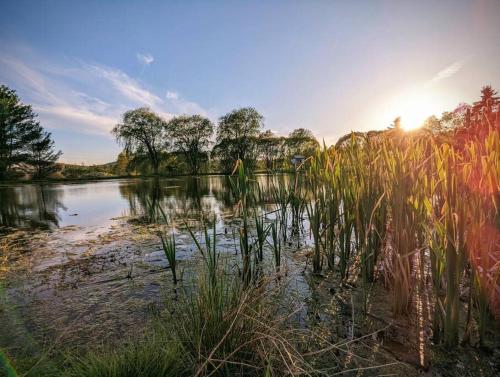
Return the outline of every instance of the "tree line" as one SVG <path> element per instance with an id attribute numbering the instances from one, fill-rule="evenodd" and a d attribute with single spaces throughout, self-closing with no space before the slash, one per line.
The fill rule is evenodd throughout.
<path id="1" fill-rule="evenodd" d="M 150 109 L 143 107 L 123 113 L 121 122 L 113 128 L 112 133 L 125 149 L 119 154 L 116 164 L 101 165 L 104 175 L 127 175 L 133 172 L 148 175 L 188 173 L 195 175 L 205 172 L 230 173 L 236 160 L 243 161 L 247 169 L 273 171 L 288 170 L 292 168 L 292 157 L 299 156 L 304 159 L 314 154 L 319 144 L 310 130 L 301 128 L 293 130 L 288 136 L 279 136 L 269 130 L 264 130 L 264 118 L 256 109 L 249 107 L 236 109 L 219 118 L 216 125 L 203 115 L 179 115 L 167 121 Z M 25 172 L 36 178 L 44 178 L 58 170 L 74 171 L 71 177 L 76 178 L 84 174 L 81 169 L 96 173 L 95 167 L 55 164 L 62 153 L 56 150 L 50 133 L 44 130 L 31 106 L 22 103 L 14 90 L 0 84 L 0 179 L 15 178 Z M 433 116 L 428 118 L 417 132 L 430 132 L 441 137 L 452 136 L 466 140 L 469 133 L 485 133 L 484 124 L 495 124 L 500 100 L 492 86 L 484 86 L 481 91 L 481 99 L 471 105 L 463 104 L 453 111 L 443 113 L 440 118 Z M 349 133 L 339 139 L 336 145 L 341 145 L 353 137 L 377 136 L 387 132 L 401 132 L 401 121 L 398 117 L 388 130 Z"/>
<path id="2" fill-rule="evenodd" d="M 120 175 L 126 175 L 133 171 L 140 174 L 181 173 L 198 174 L 202 172 L 230 172 L 236 160 L 241 159 L 250 170 L 258 168 L 273 171 L 291 168 L 290 158 L 295 155 L 310 156 L 319 145 L 311 131 L 302 128 L 294 130 L 286 137 L 278 136 L 270 130 L 264 131 L 263 116 L 251 107 L 236 109 L 221 117 L 216 125 L 206 117 L 199 115 L 179 115 L 167 121 L 146 106 L 124 112 L 120 123 L 113 128 L 112 133 L 125 149 L 119 155 L 113 173 Z M 17 178 L 26 173 L 37 179 L 44 178 L 57 171 L 73 171 L 77 176 L 81 170 L 77 165 L 56 164 L 62 153 L 56 149 L 50 132 L 44 130 L 30 105 L 22 103 L 16 92 L 4 85 L 0 85 L 0 179 Z M 102 167 L 109 174 L 109 163 Z"/>
<path id="3" fill-rule="evenodd" d="M 281 137 L 268 130 L 264 131 L 263 116 L 251 107 L 236 109 L 219 118 L 217 127 L 207 118 L 200 115 L 181 115 L 167 121 L 148 108 L 143 107 L 125 112 L 121 122 L 114 127 L 112 133 L 124 148 L 124 152 L 118 157 L 118 170 L 126 171 L 129 169 L 149 165 L 154 175 L 159 174 L 161 164 L 173 165 L 180 160 L 185 164 L 187 172 L 194 175 L 210 170 L 227 173 L 231 171 L 236 160 L 242 160 L 251 171 L 259 167 L 268 171 L 274 171 L 291 168 L 291 158 L 296 155 L 306 157 L 312 155 L 319 145 L 311 131 L 302 128 L 294 130 L 286 137 Z"/>

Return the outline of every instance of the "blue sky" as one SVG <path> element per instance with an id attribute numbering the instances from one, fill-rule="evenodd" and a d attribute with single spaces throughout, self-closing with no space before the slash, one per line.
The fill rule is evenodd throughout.
<path id="1" fill-rule="evenodd" d="M 64 152 L 62 160 L 68 162 L 102 163 L 114 160 L 120 149 L 109 132 L 125 110 L 146 105 L 166 117 L 182 113 L 201 113 L 214 121 L 226 112 L 241 106 L 253 106 L 265 116 L 265 127 L 283 135 L 298 127 L 310 128 L 318 138 L 330 143 L 351 130 L 379 129 L 387 127 L 398 114 L 410 125 L 431 114 L 453 109 L 460 101 L 475 101 L 482 85 L 490 84 L 500 90 L 500 1 L 263 1 L 0 1 L 0 82 L 16 90 L 24 101 L 33 105 L 43 125 L 52 132 L 58 148 Z"/>

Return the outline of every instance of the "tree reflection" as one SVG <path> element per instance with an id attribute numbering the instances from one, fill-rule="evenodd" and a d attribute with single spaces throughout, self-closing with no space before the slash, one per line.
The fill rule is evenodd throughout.
<path id="1" fill-rule="evenodd" d="M 0 186 L 0 225 L 4 227 L 9 227 L 18 228 L 25 227 L 43 229 L 50 229 L 59 226 L 60 217 L 58 211 L 65 208 L 62 202 L 62 191 L 53 189 L 42 184 L 42 185 Z"/>

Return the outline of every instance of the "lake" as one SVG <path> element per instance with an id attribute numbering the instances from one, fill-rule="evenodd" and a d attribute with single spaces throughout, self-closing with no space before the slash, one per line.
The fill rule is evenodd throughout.
<path id="1" fill-rule="evenodd" d="M 203 176 L 201 177 L 189 177 L 153 179 L 127 179 L 69 183 L 15 184 L 0 185 L 0 227 L 31 229 L 55 229 L 70 226 L 76 226 L 82 229 L 100 232 L 108 230 L 112 224 L 122 217 L 137 216 L 143 215 L 149 204 L 159 204 L 170 214 L 187 217 L 201 213 L 221 215 L 231 211 L 235 201 L 231 193 L 229 176 Z M 264 200 L 270 203 L 272 185 L 282 184 L 290 178 L 286 176 L 272 176 L 260 175 L 255 178 L 259 185 Z"/>
<path id="2" fill-rule="evenodd" d="M 201 220 L 213 224 L 214 215 L 217 249 L 222 255 L 229 269 L 237 276 L 240 270 L 239 235 L 241 220 L 229 176 L 204 176 L 152 179 L 138 178 L 71 183 L 11 184 L 0 185 L 0 249 L 5 251 L 0 262 L 0 287 L 5 287 L 3 299 L 9 303 L 9 314 L 0 318 L 0 326 L 23 332 L 19 339 L 33 337 L 42 341 L 54 339 L 69 345 L 91 346 L 92 342 L 118 339 L 125 333 L 131 337 L 142 330 L 156 308 L 165 306 L 178 296 L 171 282 L 171 274 L 158 235 L 158 225 L 151 221 L 148 208 L 161 206 L 169 219 L 171 228 L 176 236 L 178 268 L 185 287 L 196 274 L 200 256 L 186 227 L 187 224 L 202 243 Z M 304 227 L 299 234 L 291 235 L 283 246 L 282 270 L 293 283 L 293 296 L 309 296 L 309 287 L 302 274 L 305 261 L 302 253 L 295 252 L 311 241 Z M 277 208 L 273 194 L 277 188 L 289 185 L 292 181 L 288 175 L 258 175 L 252 178 L 257 194 L 251 205 L 262 213 L 266 225 L 274 221 Z M 274 271 L 274 264 L 270 244 L 266 244 L 265 265 Z M 8 342 L 13 338 L 9 331 L 3 341 Z M 305 309 L 297 312 L 303 317 Z M 14 323 L 23 324 L 20 329 Z"/>

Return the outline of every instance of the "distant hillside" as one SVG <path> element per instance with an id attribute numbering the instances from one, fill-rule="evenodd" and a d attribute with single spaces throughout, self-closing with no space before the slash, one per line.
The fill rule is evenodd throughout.
<path id="1" fill-rule="evenodd" d="M 75 179 L 96 178 L 100 178 L 116 176 L 117 161 L 106 163 L 105 164 L 85 165 L 76 164 L 60 163 L 57 164 L 59 170 L 50 178 L 61 179 Z"/>

